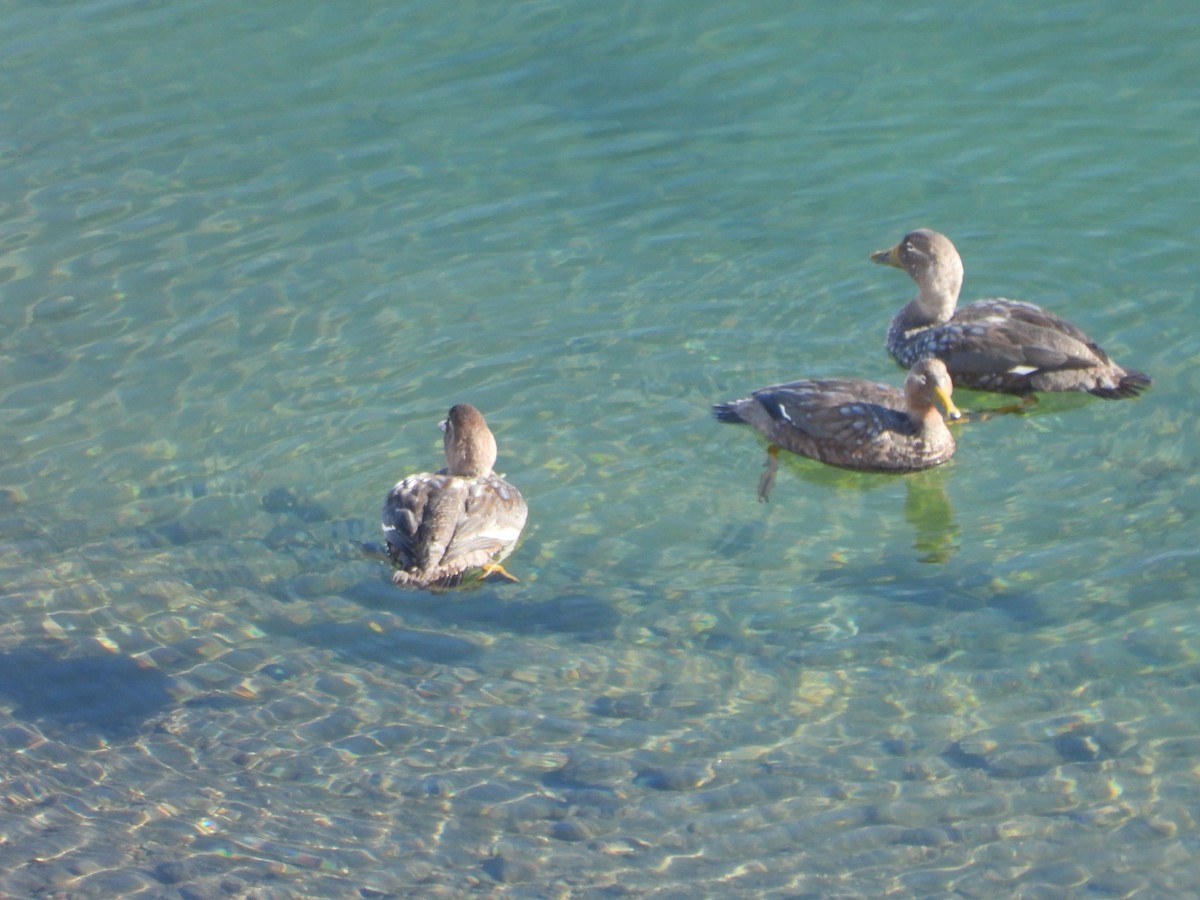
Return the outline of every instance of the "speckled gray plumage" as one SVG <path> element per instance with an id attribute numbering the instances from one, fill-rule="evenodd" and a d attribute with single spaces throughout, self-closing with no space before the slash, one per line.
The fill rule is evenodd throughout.
<path id="1" fill-rule="evenodd" d="M 955 452 L 955 442 L 937 406 L 940 402 L 954 418 L 959 415 L 950 398 L 952 386 L 944 364 L 933 359 L 920 361 L 909 374 L 903 391 L 891 386 L 858 379 L 809 379 L 761 388 L 748 397 L 714 406 L 714 414 L 719 421 L 750 424 L 774 446 L 834 466 L 862 471 L 907 472 L 931 467 L 947 461 Z M 770 470 L 760 486 L 760 498 L 767 499 L 774 471 Z"/>
<path id="2" fill-rule="evenodd" d="M 527 505 L 517 489 L 492 470 L 496 457 L 496 443 L 481 414 L 467 403 L 453 406 L 444 424 L 447 467 L 434 473 L 419 473 L 403 479 L 390 490 L 382 509 L 382 525 L 389 555 L 395 568 L 392 579 L 397 585 L 418 588 L 444 588 L 456 586 L 488 566 L 500 563 L 512 552 L 527 520 Z"/>
<path id="3" fill-rule="evenodd" d="M 949 238 L 928 228 L 911 231 L 895 247 L 872 254 L 871 260 L 904 269 L 918 285 L 919 295 L 903 307 L 892 320 L 886 339 L 887 350 L 906 368 L 928 355 L 944 360 L 956 386 L 1025 395 L 1036 391 L 1087 391 L 1107 399 L 1136 396 L 1152 383 L 1149 376 L 1120 367 L 1077 326 L 1034 304 L 1001 298 L 983 299 L 956 309 L 963 273 L 961 258 Z"/>

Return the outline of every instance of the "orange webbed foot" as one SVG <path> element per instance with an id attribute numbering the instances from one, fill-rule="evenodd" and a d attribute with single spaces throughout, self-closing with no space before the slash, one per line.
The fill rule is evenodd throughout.
<path id="1" fill-rule="evenodd" d="M 514 582 L 519 582 L 519 579 L 510 573 L 499 563 L 490 563 L 482 566 L 482 578 L 485 579 L 493 574 L 497 574 L 509 581 Z"/>
<path id="2" fill-rule="evenodd" d="M 961 424 L 966 422 L 985 421 L 996 416 L 1010 414 L 1023 414 L 1038 403 L 1038 397 L 1034 394 L 1029 394 L 1021 397 L 1017 402 L 989 409 L 966 412 L 961 419 L 951 420 L 948 424 L 952 425 Z"/>

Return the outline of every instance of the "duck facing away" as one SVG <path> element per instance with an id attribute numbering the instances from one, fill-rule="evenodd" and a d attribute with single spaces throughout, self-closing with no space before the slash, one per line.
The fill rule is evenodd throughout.
<path id="1" fill-rule="evenodd" d="M 749 424 L 769 440 L 768 457 L 757 493 L 761 501 L 768 500 L 778 467 L 777 454 L 782 449 L 841 468 L 877 472 L 910 472 L 938 465 L 952 457 L 956 446 L 939 406 L 954 420 L 961 416 L 952 399 L 952 384 L 945 365 L 938 359 L 925 359 L 916 363 L 908 374 L 903 391 L 891 386 L 858 379 L 804 380 L 762 388 L 745 398 L 713 406 L 718 421 Z"/>
<path id="2" fill-rule="evenodd" d="M 497 456 L 497 444 L 481 413 L 469 403 L 452 406 L 442 427 L 447 466 L 435 473 L 415 473 L 396 484 L 388 494 L 382 510 L 382 524 L 389 556 L 395 568 L 391 581 L 402 587 L 426 589 L 455 587 L 464 581 L 485 578 L 494 572 L 515 581 L 500 564 L 513 551 L 527 519 L 527 506 L 519 491 L 492 470 Z"/>
<path id="3" fill-rule="evenodd" d="M 1150 376 L 1120 367 L 1078 327 L 1033 304 L 1000 298 L 979 300 L 955 310 L 963 278 L 963 265 L 954 244 L 943 234 L 924 228 L 910 232 L 896 246 L 872 254 L 870 260 L 905 270 L 918 286 L 918 294 L 893 317 L 885 343 L 889 352 L 902 366 L 909 367 L 926 355 L 943 359 L 956 386 L 1023 395 L 1041 391 L 1085 391 L 1109 399 L 1137 396 L 1151 384 Z"/>

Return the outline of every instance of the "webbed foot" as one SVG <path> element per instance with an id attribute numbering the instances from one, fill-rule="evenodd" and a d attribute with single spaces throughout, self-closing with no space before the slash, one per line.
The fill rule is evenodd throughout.
<path id="1" fill-rule="evenodd" d="M 947 424 L 951 426 L 968 422 L 986 421 L 994 416 L 1010 414 L 1022 414 L 1026 412 L 1038 403 L 1038 397 L 1034 394 L 1030 394 L 1021 397 L 1017 402 L 1007 404 L 994 408 L 965 412 L 961 418 L 948 421 Z"/>
<path id="2" fill-rule="evenodd" d="M 482 568 L 482 578 L 485 579 L 493 574 L 497 574 L 506 579 L 512 582 L 519 582 L 519 579 L 511 574 L 499 563 L 487 563 Z"/>
<path id="3" fill-rule="evenodd" d="M 773 444 L 767 447 L 767 457 L 758 486 L 758 498 L 760 502 L 767 502 L 774 485 L 778 468 L 778 455 L 781 449 Z"/>

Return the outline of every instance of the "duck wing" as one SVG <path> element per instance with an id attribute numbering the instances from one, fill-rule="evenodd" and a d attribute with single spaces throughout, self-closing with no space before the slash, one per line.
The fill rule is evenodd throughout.
<path id="1" fill-rule="evenodd" d="M 516 488 L 498 476 L 493 475 L 469 484 L 457 521 L 443 555 L 443 565 L 448 568 L 461 569 L 480 567 L 494 561 L 497 554 L 507 554 L 517 542 L 527 519 L 527 509 L 524 499 Z"/>
<path id="2" fill-rule="evenodd" d="M 910 434 L 915 424 L 903 410 L 904 398 L 901 392 L 889 386 L 860 380 L 807 380 L 768 387 L 755 392 L 753 397 L 769 417 L 769 425 L 764 431 L 767 437 L 785 449 L 837 465 L 852 465 L 874 452 L 872 448 L 895 433 Z"/>
<path id="3" fill-rule="evenodd" d="M 462 480 L 442 473 L 421 473 L 407 478 L 395 485 L 388 494 L 382 510 L 382 524 L 390 558 L 400 569 L 428 571 L 440 565 L 453 538 L 456 525 L 466 501 L 466 493 Z"/>
<path id="4" fill-rule="evenodd" d="M 1086 333 L 1063 318 L 1032 304 L 1004 299 L 980 300 L 961 308 L 944 327 L 938 354 L 959 380 L 964 375 L 1028 378 L 1033 373 L 1067 369 L 1085 369 L 1111 365 L 1107 355 Z"/>

